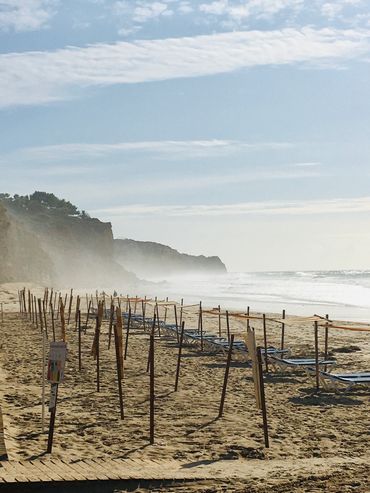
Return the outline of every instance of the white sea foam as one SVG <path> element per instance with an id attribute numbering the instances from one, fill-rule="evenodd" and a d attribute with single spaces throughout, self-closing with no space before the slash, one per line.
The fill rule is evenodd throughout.
<path id="1" fill-rule="evenodd" d="M 288 272 L 240 273 L 229 273 L 225 275 L 196 277 L 174 277 L 160 283 L 156 292 L 147 294 L 184 298 L 185 303 L 196 303 L 201 299 L 206 306 L 216 306 L 220 304 L 222 308 L 245 310 L 248 305 L 255 311 L 276 312 L 286 309 L 287 313 L 301 315 L 311 315 L 315 313 L 323 315 L 328 314 L 333 318 L 342 320 L 365 321 L 370 322 L 370 271 L 322 271 Z M 157 282 L 165 279 L 156 279 Z"/>

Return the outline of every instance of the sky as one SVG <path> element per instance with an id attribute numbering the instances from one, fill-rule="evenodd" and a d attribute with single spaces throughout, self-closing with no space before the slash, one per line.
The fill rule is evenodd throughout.
<path id="1" fill-rule="evenodd" d="M 190 254 L 219 255 L 230 271 L 370 269 L 370 0 L 126 0 L 0 0 L 0 192 L 29 194 L 36 190 L 52 192 L 104 221 L 111 221 L 115 237 L 162 242 Z"/>

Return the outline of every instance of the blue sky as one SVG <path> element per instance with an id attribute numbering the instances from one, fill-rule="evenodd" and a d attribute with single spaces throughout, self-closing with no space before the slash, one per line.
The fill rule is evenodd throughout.
<path id="1" fill-rule="evenodd" d="M 1 191 L 27 194 L 36 189 L 49 191 L 68 199 L 95 216 L 112 222 L 115 236 L 163 242 L 183 251 L 196 254 L 220 255 L 230 270 L 281 270 L 370 268 L 370 93 L 370 3 L 366 0 L 202 0 L 198 1 L 18 0 L 0 0 L 0 155 Z"/>

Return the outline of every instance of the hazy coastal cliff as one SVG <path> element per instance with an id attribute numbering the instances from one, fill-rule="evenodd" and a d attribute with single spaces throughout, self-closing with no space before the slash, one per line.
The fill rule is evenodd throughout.
<path id="1" fill-rule="evenodd" d="M 138 241 L 130 239 L 116 239 L 114 242 L 114 249 L 115 259 L 127 269 L 135 273 L 140 277 L 148 276 L 153 277 L 164 277 L 178 274 L 203 273 L 226 273 L 226 268 L 218 256 L 207 257 L 202 255 L 196 256 L 180 253 L 176 250 L 168 246 L 154 242 Z"/>
<path id="2" fill-rule="evenodd" d="M 87 286 L 92 285 L 109 286 L 113 284 L 129 282 L 134 283 L 136 279 L 134 275 L 128 272 L 120 265 L 115 262 L 113 256 L 113 237 L 111 225 L 90 217 L 68 202 L 58 199 L 52 194 L 37 192 L 29 197 L 16 197 L 15 199 L 3 196 L 0 202 L 0 226 L 1 230 L 0 251 L 3 260 L 0 269 L 0 281 L 30 281 L 42 283 L 55 283 L 61 285 Z"/>
<path id="3" fill-rule="evenodd" d="M 168 275 L 187 272 L 225 272 L 226 268 L 218 257 L 193 256 L 180 253 L 167 246 L 156 243 L 130 240 L 114 240 L 111 225 L 90 216 L 69 202 L 45 192 L 36 192 L 29 196 L 10 196 L 6 194 L 0 194 L 0 282 L 29 281 L 45 284 L 84 286 L 110 286 L 137 285 L 138 276 L 142 279 L 160 274 Z"/>

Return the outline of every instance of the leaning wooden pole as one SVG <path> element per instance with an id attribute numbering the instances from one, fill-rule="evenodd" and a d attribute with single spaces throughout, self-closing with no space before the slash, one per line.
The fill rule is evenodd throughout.
<path id="1" fill-rule="evenodd" d="M 151 332 L 150 339 L 150 444 L 154 444 L 155 424 L 155 365 L 155 356 L 154 331 Z"/>
<path id="2" fill-rule="evenodd" d="M 225 371 L 224 380 L 221 398 L 218 417 L 221 418 L 223 414 L 224 405 L 225 401 L 227 388 L 229 373 L 231 363 L 233 346 L 234 340 L 234 335 L 233 333 L 230 340 L 228 353 Z"/>
<path id="3" fill-rule="evenodd" d="M 316 390 L 319 390 L 320 385 L 319 360 L 319 356 L 318 335 L 318 323 L 319 322 L 315 321 L 314 325 L 314 329 L 315 349 L 315 366 L 316 386 Z"/>
<path id="4" fill-rule="evenodd" d="M 179 345 L 176 374 L 174 391 L 176 392 L 178 390 L 178 386 L 180 371 L 181 359 L 183 342 L 184 332 L 185 322 L 182 322 L 181 329 Z"/>

